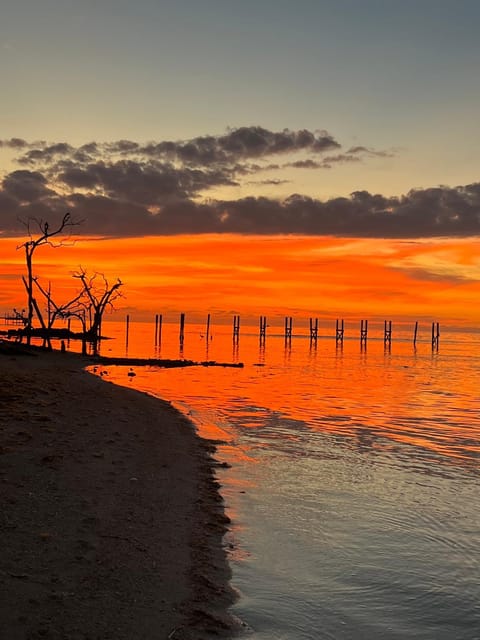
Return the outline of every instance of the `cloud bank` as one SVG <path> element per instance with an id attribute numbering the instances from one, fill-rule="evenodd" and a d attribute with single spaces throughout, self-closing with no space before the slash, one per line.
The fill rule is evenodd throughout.
<path id="1" fill-rule="evenodd" d="M 391 197 L 361 191 L 324 201 L 299 194 L 280 200 L 266 197 L 249 197 L 233 200 L 212 199 L 210 195 L 215 188 L 244 184 L 268 185 L 283 184 L 284 180 L 269 177 L 263 180 L 262 174 L 286 168 L 290 170 L 327 170 L 339 164 L 363 162 L 373 157 L 390 157 L 392 152 L 357 146 L 344 150 L 336 139 L 326 131 L 288 130 L 273 132 L 260 127 L 243 127 L 229 130 L 224 135 L 198 137 L 185 141 L 165 141 L 143 144 L 128 140 L 105 143 L 93 142 L 77 147 L 66 143 L 28 142 L 20 138 L 0 141 L 0 147 L 14 154 L 19 168 L 4 175 L 0 184 L 0 234 L 13 236 L 26 234 L 22 222 L 32 218 L 54 221 L 69 210 L 73 219 L 85 221 L 77 229 L 79 233 L 114 237 L 190 233 L 292 234 L 400 238 L 404 237 L 471 236 L 480 235 L 480 183 L 454 187 L 442 186 L 413 190 L 403 196 Z"/>

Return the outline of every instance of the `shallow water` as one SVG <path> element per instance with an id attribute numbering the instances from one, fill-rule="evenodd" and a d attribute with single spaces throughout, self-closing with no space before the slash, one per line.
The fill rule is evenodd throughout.
<path id="1" fill-rule="evenodd" d="M 319 339 L 315 349 L 306 338 L 294 337 L 290 346 L 280 337 L 268 336 L 265 347 L 261 348 L 254 329 L 233 346 L 230 328 L 217 327 L 208 347 L 198 328 L 189 330 L 181 356 L 197 360 L 243 361 L 245 368 L 199 367 L 167 370 L 137 367 L 133 378 L 127 376 L 128 368 L 108 368 L 108 375 L 117 382 L 151 392 L 172 401 L 192 417 L 202 435 L 225 440 L 216 457 L 231 462 L 233 469 L 218 472 L 233 527 L 229 535 L 234 586 L 242 594 L 233 611 L 252 628 L 252 638 L 260 640 L 379 639 L 471 640 L 480 637 L 480 533 L 479 498 L 480 419 L 479 412 L 480 336 L 443 332 L 439 352 L 433 352 L 427 337 L 414 348 L 407 335 L 400 335 L 386 351 L 382 339 L 372 339 L 362 351 L 357 340 L 344 341 L 343 349 L 336 348 L 334 338 Z M 165 331 L 161 349 L 152 349 L 149 327 L 139 327 L 129 342 L 128 355 L 175 357 L 179 355 L 177 327 Z M 121 338 L 102 345 L 103 353 L 125 355 L 125 342 Z"/>

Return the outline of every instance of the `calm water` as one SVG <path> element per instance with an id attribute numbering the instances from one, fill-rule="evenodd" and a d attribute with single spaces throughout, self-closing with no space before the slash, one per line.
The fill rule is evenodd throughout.
<path id="1" fill-rule="evenodd" d="M 480 517 L 479 513 L 480 403 L 480 336 L 442 332 L 439 353 L 432 353 L 427 327 L 415 351 L 409 334 L 395 335 L 391 350 L 385 351 L 382 339 L 371 339 L 363 352 L 357 340 L 346 340 L 342 349 L 337 349 L 333 338 L 320 339 L 315 350 L 306 338 L 294 337 L 290 348 L 281 337 L 268 336 L 265 348 L 260 348 L 255 328 L 250 336 L 242 334 L 238 347 L 232 346 L 231 328 L 214 327 L 212 340 L 207 346 L 200 327 L 189 327 L 182 355 L 189 359 L 245 362 L 244 369 L 205 367 L 166 370 L 136 367 L 136 378 L 128 378 L 126 368 L 109 368 L 109 377 L 123 384 L 148 391 L 172 401 L 195 420 L 201 435 L 225 440 L 216 457 L 231 462 L 232 469 L 218 472 L 233 527 L 229 535 L 234 584 L 241 596 L 233 611 L 251 627 L 254 640 L 361 639 L 472 640 L 480 637 Z M 153 350 L 153 327 L 140 326 L 130 331 L 128 355 L 179 357 L 178 327 L 165 327 L 161 349 Z M 125 354 L 123 328 L 118 328 L 120 338 L 102 345 L 103 354 Z"/>

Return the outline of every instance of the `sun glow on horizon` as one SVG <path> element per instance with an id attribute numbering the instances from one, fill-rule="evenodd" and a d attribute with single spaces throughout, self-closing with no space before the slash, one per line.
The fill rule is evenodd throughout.
<path id="1" fill-rule="evenodd" d="M 114 239 L 79 238 L 73 243 L 57 248 L 39 247 L 35 255 L 35 272 L 46 284 L 50 281 L 61 302 L 74 292 L 77 284 L 71 276 L 81 267 L 103 274 L 113 282 L 118 276 L 124 283 L 124 297 L 116 304 L 119 311 L 133 313 L 138 321 L 155 313 L 172 314 L 183 311 L 203 317 L 207 312 L 223 317 L 238 313 L 254 316 L 274 314 L 371 317 L 425 317 L 475 323 L 480 316 L 476 303 L 480 294 L 480 259 L 477 252 L 477 239 L 397 240 L 291 236 L 181 235 Z M 24 255 L 17 247 L 22 241 L 17 238 L 1 238 L 0 243 L 3 258 L 0 271 L 0 307 L 3 312 L 26 305 L 21 276 L 24 272 Z"/>

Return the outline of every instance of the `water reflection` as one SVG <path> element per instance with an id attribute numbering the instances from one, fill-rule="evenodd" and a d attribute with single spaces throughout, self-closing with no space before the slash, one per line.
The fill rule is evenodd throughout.
<path id="1" fill-rule="evenodd" d="M 270 338 L 260 342 L 253 336 L 231 341 L 231 337 L 216 330 L 216 340 L 207 344 L 201 340 L 197 348 L 200 358 L 225 360 L 229 341 L 232 362 L 245 362 L 245 369 L 232 371 L 211 368 L 207 372 L 178 370 L 159 371 L 158 377 L 145 376 L 138 372 L 137 381 L 160 395 L 175 399 L 181 389 L 186 402 L 195 401 L 199 411 L 222 407 L 224 418 L 238 430 L 251 431 L 251 408 L 255 407 L 258 416 L 275 416 L 276 424 L 285 426 L 277 433 L 277 441 L 285 437 L 285 431 L 303 429 L 306 433 L 315 432 L 324 436 L 335 435 L 354 442 L 362 441 L 362 450 L 370 441 L 372 450 L 410 457 L 414 460 L 463 463 L 474 468 L 480 455 L 477 381 L 480 368 L 471 347 L 456 355 L 424 349 L 423 354 L 409 343 L 399 341 L 391 345 L 373 341 L 369 348 L 355 341 L 340 343 L 321 341 L 313 345 L 311 340 L 297 341 Z M 196 359 L 189 336 L 189 353 L 182 343 L 174 357 Z M 262 420 L 255 420 L 256 438 L 268 437 L 262 430 Z M 167 349 L 156 348 L 155 355 L 168 357 Z M 118 377 L 121 383 L 123 374 L 120 370 Z"/>
<path id="2" fill-rule="evenodd" d="M 259 342 L 257 333 L 242 338 L 232 347 L 232 335 L 217 328 L 215 341 L 209 345 L 209 359 L 245 362 L 245 368 L 136 369 L 135 379 L 127 379 L 128 368 L 108 368 L 112 380 L 158 394 L 190 412 L 203 436 L 225 441 L 218 454 L 234 465 L 222 477 L 223 490 L 233 522 L 234 547 L 245 552 L 233 554 L 235 586 L 245 594 L 234 609 L 255 629 L 254 640 L 309 640 L 328 639 L 469 640 L 480 635 L 479 576 L 480 519 L 477 506 L 480 447 L 480 418 L 478 410 L 479 349 L 474 340 L 448 343 L 444 334 L 441 350 L 432 352 L 430 343 L 394 340 L 387 350 L 381 338 L 360 349 L 357 339 L 338 343 L 320 338 L 313 349 L 308 336 L 286 345 L 282 336 Z M 203 359 L 205 344 L 189 335 L 184 354 L 190 359 Z M 178 344 L 164 338 L 163 357 L 177 356 Z M 144 347 L 131 340 L 130 352 Z"/>

